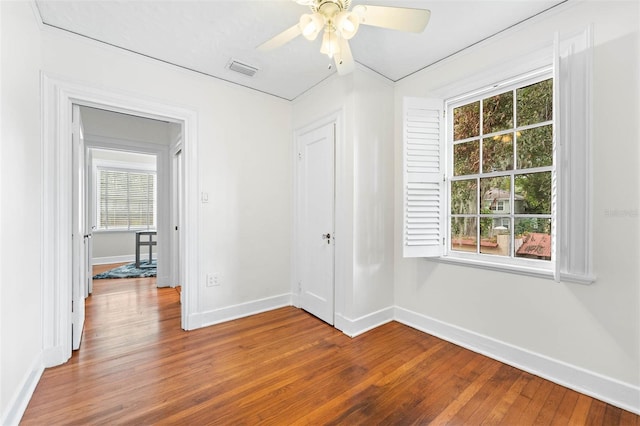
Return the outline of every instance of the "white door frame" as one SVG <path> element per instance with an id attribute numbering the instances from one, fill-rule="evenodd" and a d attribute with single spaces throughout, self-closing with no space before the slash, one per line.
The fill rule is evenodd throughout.
<path id="1" fill-rule="evenodd" d="M 181 280 L 183 287 L 182 328 L 188 330 L 201 327 L 196 319 L 199 296 L 198 279 L 199 275 L 198 256 L 200 222 L 199 189 L 199 166 L 197 156 L 198 141 L 197 134 L 197 112 L 187 109 L 141 98 L 111 90 L 107 91 L 83 84 L 53 78 L 43 73 L 41 77 L 42 99 L 42 167 L 43 171 L 42 226 L 43 231 L 41 248 L 43 296 L 42 300 L 43 322 L 43 361 L 45 368 L 65 363 L 71 356 L 71 277 L 72 270 L 71 219 L 72 197 L 71 113 L 73 103 L 129 114 L 179 123 L 183 125 L 184 204 L 181 219 L 182 236 L 181 247 L 184 261 Z"/>
<path id="2" fill-rule="evenodd" d="M 299 215 L 301 202 L 298 190 L 300 178 L 298 164 L 298 150 L 299 138 L 305 133 L 328 124 L 335 124 L 335 140 L 334 151 L 335 155 L 334 174 L 334 195 L 335 199 L 334 208 L 334 325 L 339 328 L 336 318 L 341 316 L 344 306 L 344 298 L 345 284 L 348 277 L 348 260 L 342 255 L 351 243 L 347 230 L 350 222 L 347 216 L 349 209 L 346 209 L 345 202 L 348 197 L 341 182 L 344 182 L 344 164 L 345 160 L 344 143 L 343 110 L 339 110 L 295 130 L 292 156 L 294 176 L 293 183 L 293 202 L 294 206 L 292 240 L 293 259 L 291 291 L 292 295 L 292 305 L 301 308 L 300 296 L 301 256 L 298 248 L 301 243 L 301 238 L 299 234 Z"/>

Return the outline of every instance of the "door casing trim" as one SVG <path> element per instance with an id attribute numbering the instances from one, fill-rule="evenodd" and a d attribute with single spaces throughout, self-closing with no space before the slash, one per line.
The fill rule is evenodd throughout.
<path id="1" fill-rule="evenodd" d="M 201 327 L 197 320 L 197 302 L 199 298 L 199 268 L 198 255 L 200 222 L 199 189 L 198 137 L 197 132 L 197 113 L 193 110 L 158 102 L 113 90 L 105 90 L 85 84 L 53 77 L 41 72 L 42 102 L 41 106 L 42 192 L 42 227 L 41 256 L 43 363 L 46 368 L 64 363 L 71 357 L 71 282 L 72 263 L 71 236 L 71 186 L 72 178 L 71 155 L 71 115 L 72 104 L 78 104 L 150 118 L 181 123 L 183 127 L 183 146 L 184 200 L 182 220 L 183 237 L 180 242 L 180 248 L 184 254 L 184 264 L 182 269 L 183 299 L 181 320 L 183 329 L 188 330 Z"/>

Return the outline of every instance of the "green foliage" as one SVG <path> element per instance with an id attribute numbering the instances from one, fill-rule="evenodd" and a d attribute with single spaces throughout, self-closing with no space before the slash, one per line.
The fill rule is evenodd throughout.
<path id="1" fill-rule="evenodd" d="M 503 171 L 513 169 L 513 134 L 509 132 L 509 134 L 497 135 L 491 138 L 483 139 L 482 146 L 483 155 L 482 164 L 482 171 L 485 173 L 496 171 Z"/>
<path id="2" fill-rule="evenodd" d="M 516 91 L 517 107 L 517 126 L 519 127 L 543 122 L 552 120 L 553 116 L 553 83 L 552 78 L 541 82 L 520 88 Z"/>
<path id="3" fill-rule="evenodd" d="M 454 145 L 453 153 L 454 161 L 454 175 L 459 176 L 479 173 L 480 169 L 479 149 L 480 145 L 478 140 Z"/>
<path id="4" fill-rule="evenodd" d="M 488 134 L 513 128 L 513 92 L 509 91 L 483 100 L 483 134 Z"/>
<path id="5" fill-rule="evenodd" d="M 540 173 L 535 173 L 519 175 L 515 177 L 516 194 L 521 195 L 525 198 L 526 204 L 525 213 L 532 214 L 551 214 L 551 172 L 542 172 Z"/>
<path id="6" fill-rule="evenodd" d="M 477 207 L 477 179 L 470 179 L 472 180 L 453 181 L 451 184 L 451 214 L 472 214 L 476 213 Z"/>
<path id="7" fill-rule="evenodd" d="M 480 126 L 479 127 L 480 119 L 480 102 L 474 102 L 454 109 L 453 113 L 454 117 L 453 130 L 454 140 L 456 141 L 479 136 Z"/>
<path id="8" fill-rule="evenodd" d="M 517 165 L 518 169 L 549 166 L 553 165 L 553 148 L 552 125 L 543 126 L 524 130 L 517 135 Z"/>
<path id="9" fill-rule="evenodd" d="M 481 227 L 480 230 L 482 238 L 489 238 L 493 227 L 493 218 L 489 217 L 481 217 L 480 220 Z M 493 213 L 491 210 L 484 208 L 481 209 L 481 214 L 487 214 L 489 215 Z"/>

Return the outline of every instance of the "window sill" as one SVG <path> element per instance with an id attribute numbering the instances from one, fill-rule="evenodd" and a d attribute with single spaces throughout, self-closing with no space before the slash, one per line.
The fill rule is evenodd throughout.
<path id="1" fill-rule="evenodd" d="M 92 232 L 94 234 L 100 234 L 119 233 L 135 233 L 139 231 L 155 231 L 156 229 L 155 228 L 151 229 L 142 228 L 138 229 L 97 229 Z"/>
<path id="2" fill-rule="evenodd" d="M 551 263 L 545 268 L 536 267 L 532 266 L 501 263 L 483 259 L 475 259 L 452 256 L 440 256 L 442 257 L 426 258 L 427 260 L 431 260 L 443 263 L 484 269 L 521 275 L 534 277 L 554 280 L 553 262 Z"/>

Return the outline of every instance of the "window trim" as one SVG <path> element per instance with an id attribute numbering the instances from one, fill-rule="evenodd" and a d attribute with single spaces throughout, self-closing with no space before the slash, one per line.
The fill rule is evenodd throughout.
<path id="1" fill-rule="evenodd" d="M 468 139 L 453 141 L 451 122 L 454 108 L 466 104 L 482 100 L 494 95 L 514 90 L 549 79 L 554 79 L 553 66 L 546 65 L 519 76 L 509 78 L 501 82 L 487 85 L 470 93 L 453 97 L 444 101 L 446 116 L 444 127 L 445 136 L 443 154 L 445 158 L 445 173 L 446 179 L 444 199 L 445 201 L 444 214 L 442 218 L 442 231 L 445 242 L 441 259 L 450 263 L 481 267 L 487 269 L 508 271 L 553 278 L 556 260 L 553 251 L 551 260 L 541 260 L 516 257 L 511 253 L 507 256 L 476 252 L 455 251 L 451 247 L 451 183 L 458 180 L 479 179 L 497 176 L 507 176 L 513 181 L 516 175 L 540 172 L 552 172 L 552 200 L 556 198 L 557 166 L 555 162 L 550 166 L 523 169 L 515 169 L 484 173 L 481 170 L 477 173 L 461 176 L 453 176 L 453 148 L 456 144 L 463 143 Z M 490 218 L 509 217 L 512 225 L 509 230 L 511 243 L 514 241 L 515 219 L 528 216 L 524 214 L 516 215 L 514 208 L 514 194 L 510 193 L 510 213 L 481 214 L 479 208 L 477 214 L 469 214 L 468 217 Z M 480 135 L 467 140 L 478 140 L 498 134 L 506 134 L 521 130 L 552 125 L 554 153 L 556 140 L 556 128 L 555 119 L 533 125 L 521 126 L 512 129 Z M 533 217 L 552 220 L 552 224 L 558 219 L 553 202 L 551 214 L 532 215 Z M 552 225 L 551 236 L 552 245 L 556 240 L 556 227 Z M 481 209 L 483 200 L 479 198 L 477 202 Z M 467 217 L 464 215 L 456 215 L 456 217 Z"/>
<path id="2" fill-rule="evenodd" d="M 157 228 L 157 216 L 158 192 L 157 183 L 158 177 L 155 165 L 150 163 L 142 163 L 100 159 L 94 160 L 92 166 L 94 179 L 93 192 L 94 197 L 93 201 L 94 205 L 94 222 L 97 226 L 93 233 L 128 233 L 143 230 L 152 230 Z M 104 228 L 100 227 L 100 178 L 99 173 L 103 170 L 132 173 L 144 173 L 153 175 L 154 179 L 155 203 L 155 208 L 153 214 L 153 226 L 118 228 Z"/>
<path id="3" fill-rule="evenodd" d="M 555 33 L 553 45 L 514 59 L 469 75 L 443 86 L 428 97 L 403 97 L 402 135 L 403 177 L 402 197 L 403 207 L 403 258 L 421 257 L 437 261 L 555 279 L 556 282 L 573 282 L 581 284 L 591 284 L 596 278 L 593 272 L 593 176 L 592 153 L 592 101 L 593 23 L 581 30 L 567 34 Z M 552 256 L 555 260 L 555 269 L 550 271 L 497 264 L 485 259 L 479 261 L 461 260 L 428 252 L 427 247 L 408 247 L 407 241 L 408 229 L 407 215 L 409 199 L 408 185 L 412 182 L 407 167 L 409 154 L 407 150 L 409 142 L 407 110 L 411 105 L 436 110 L 435 102 L 439 101 L 441 110 L 444 104 L 443 98 L 449 97 L 449 103 L 459 98 L 483 94 L 475 88 L 497 89 L 500 85 L 487 84 L 500 78 L 506 85 L 514 74 L 525 76 L 531 70 L 549 68 L 551 62 L 553 71 L 554 85 L 554 164 L 558 166 L 556 177 L 556 198 L 551 200 L 556 220 L 551 224 L 556 237 L 552 242 Z M 433 227 L 440 237 L 444 235 L 443 226 L 448 226 L 443 213 Z M 447 151 L 444 137 L 438 149 L 446 156 Z M 570 193 L 571 197 L 561 197 L 565 193 Z M 439 161 L 443 162 L 447 159 L 441 157 Z"/>

